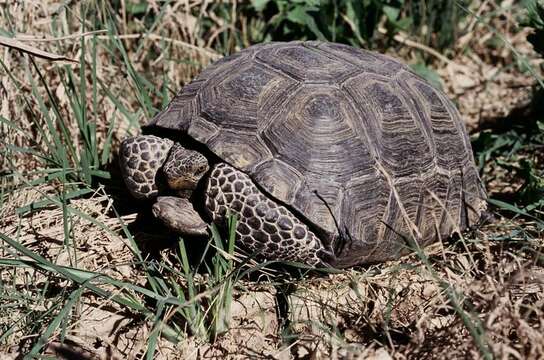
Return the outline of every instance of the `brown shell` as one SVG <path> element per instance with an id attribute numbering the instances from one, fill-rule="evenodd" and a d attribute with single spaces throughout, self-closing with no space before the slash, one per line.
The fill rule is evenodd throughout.
<path id="1" fill-rule="evenodd" d="M 228 163 L 245 172 L 270 195 L 303 216 L 336 252 L 339 266 L 380 261 L 397 257 L 409 247 L 410 239 L 426 244 L 448 236 L 476 222 L 485 207 L 485 193 L 475 166 L 467 134 L 456 108 L 443 94 L 398 61 L 384 55 L 339 44 L 323 42 L 288 42 L 256 45 L 220 60 L 207 68 L 175 97 L 168 107 L 151 121 L 150 126 L 184 131 Z"/>

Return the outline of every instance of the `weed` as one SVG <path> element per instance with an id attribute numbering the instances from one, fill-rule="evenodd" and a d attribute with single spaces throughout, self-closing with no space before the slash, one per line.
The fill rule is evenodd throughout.
<path id="1" fill-rule="evenodd" d="M 534 32 L 528 35 L 528 39 L 531 43 L 536 51 L 537 51 L 544 56 L 544 4 L 537 0 L 528 1 L 526 6 L 527 10 L 526 18 L 522 20 L 522 25 L 533 28 Z"/>

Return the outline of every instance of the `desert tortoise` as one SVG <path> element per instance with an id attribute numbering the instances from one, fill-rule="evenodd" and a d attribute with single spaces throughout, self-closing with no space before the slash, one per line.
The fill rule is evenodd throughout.
<path id="1" fill-rule="evenodd" d="M 223 224 L 228 214 L 238 214 L 237 242 L 250 251 L 272 260 L 286 260 L 342 267 L 397 258 L 416 244 L 423 246 L 476 223 L 485 208 L 485 193 L 475 165 L 468 137 L 457 110 L 445 95 L 398 61 L 384 55 L 330 42 L 279 42 L 256 45 L 215 62 L 178 93 L 166 109 L 153 118 L 143 131 L 148 134 L 126 139 L 121 146 L 120 159 L 125 181 L 134 197 L 151 199 L 170 191 L 177 196 L 159 196 L 153 206 L 153 213 L 169 226 L 183 234 L 205 234 L 208 221 Z"/>

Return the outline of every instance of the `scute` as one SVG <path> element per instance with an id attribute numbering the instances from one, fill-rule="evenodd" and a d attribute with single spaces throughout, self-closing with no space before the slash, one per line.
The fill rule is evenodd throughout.
<path id="1" fill-rule="evenodd" d="M 291 78 L 302 81 L 319 82 L 336 82 L 358 71 L 357 66 L 336 57 L 326 52 L 317 49 L 311 46 L 300 46 L 300 42 L 281 46 L 267 47 L 257 52 L 255 56 L 256 60 L 269 66 Z"/>
<path id="2" fill-rule="evenodd" d="M 421 244 L 450 236 L 454 231 L 476 223 L 485 207 L 485 194 L 475 166 L 467 135 L 457 110 L 443 94 L 398 61 L 386 56 L 340 44 L 315 41 L 261 44 L 224 58 L 208 67 L 173 99 L 169 107 L 154 118 L 148 126 L 182 131 L 206 146 L 221 159 L 244 172 L 270 196 L 296 213 L 320 235 L 325 244 L 334 249 L 339 267 L 390 259 L 408 251 L 411 236 Z"/>
<path id="3" fill-rule="evenodd" d="M 299 192 L 303 179 L 302 175 L 299 171 L 280 160 L 281 159 L 273 158 L 268 161 L 262 163 L 253 171 L 255 175 L 254 180 L 268 190 L 272 196 L 276 198 L 285 199 L 285 202 L 291 204 L 294 200 L 295 195 Z"/>
<path id="4" fill-rule="evenodd" d="M 265 161 L 271 159 L 272 155 L 269 149 L 261 138 L 255 132 L 244 132 L 233 130 L 226 128 L 221 128 L 218 134 L 207 142 L 209 148 L 227 162 L 241 170 L 250 171 L 255 165 Z"/>
<path id="5" fill-rule="evenodd" d="M 393 76 L 402 70 L 409 71 L 409 68 L 405 65 L 389 57 L 368 51 L 366 51 L 342 44 L 325 42 L 317 43 L 317 46 L 320 50 L 328 53 L 335 57 L 340 58 L 346 62 L 357 66 L 360 72 L 379 75 L 388 77 Z"/>
<path id="6" fill-rule="evenodd" d="M 198 99 L 200 106 L 200 116 L 210 122 L 230 129 L 246 131 L 249 130 L 254 130 L 258 127 L 260 94 L 266 91 L 266 87 L 272 87 L 276 78 L 276 74 L 259 64 L 247 62 L 242 62 L 232 71 L 222 75 L 221 81 L 202 88 Z"/>
<path id="7" fill-rule="evenodd" d="M 304 178 L 315 178 L 320 180 L 324 177 L 343 182 L 354 176 L 372 172 L 374 163 L 367 144 L 360 134 L 364 131 L 361 127 L 360 120 L 354 116 L 355 112 L 351 103 L 340 90 L 332 86 L 309 84 L 303 84 L 296 93 L 286 100 L 284 106 L 276 111 L 275 115 L 268 127 L 263 129 L 260 136 L 271 150 L 275 157 L 281 160 L 299 171 Z"/>
<path id="8" fill-rule="evenodd" d="M 430 120 L 430 129 L 433 135 L 433 139 L 435 148 L 436 164 L 442 168 L 448 169 L 461 167 L 466 160 L 472 156 L 468 144 L 464 138 L 462 124 L 455 119 L 459 117 L 456 109 L 441 95 L 438 94 L 438 91 L 428 84 L 416 78 L 411 77 L 405 82 L 409 86 L 410 92 L 420 104 L 417 109 L 422 112 L 421 116 Z"/>
<path id="9" fill-rule="evenodd" d="M 409 94 L 404 94 L 401 88 L 393 81 L 373 79 L 361 79 L 362 74 L 344 83 L 344 88 L 350 95 L 353 101 L 364 106 L 360 111 L 366 112 L 360 118 L 368 132 L 369 141 L 373 141 L 376 155 L 392 173 L 393 176 L 406 176 L 415 172 L 424 172 L 433 166 L 432 146 L 430 137 L 425 133 L 424 126 L 416 110 L 412 108 Z"/>

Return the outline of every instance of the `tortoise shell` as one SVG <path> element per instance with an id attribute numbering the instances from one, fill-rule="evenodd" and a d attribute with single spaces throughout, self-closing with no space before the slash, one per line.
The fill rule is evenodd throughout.
<path id="1" fill-rule="evenodd" d="M 325 42 L 288 42 L 256 45 L 215 62 L 179 92 L 166 109 L 153 118 L 148 126 L 181 131 L 206 147 L 224 161 L 248 174 L 263 191 L 293 211 L 318 233 L 326 245 L 333 249 L 337 257 L 336 267 L 395 258 L 407 251 L 411 238 L 423 245 L 448 236 L 478 221 L 485 206 L 485 192 L 478 175 L 467 134 L 458 112 L 445 95 L 398 61 L 390 57 L 340 44 Z"/>

